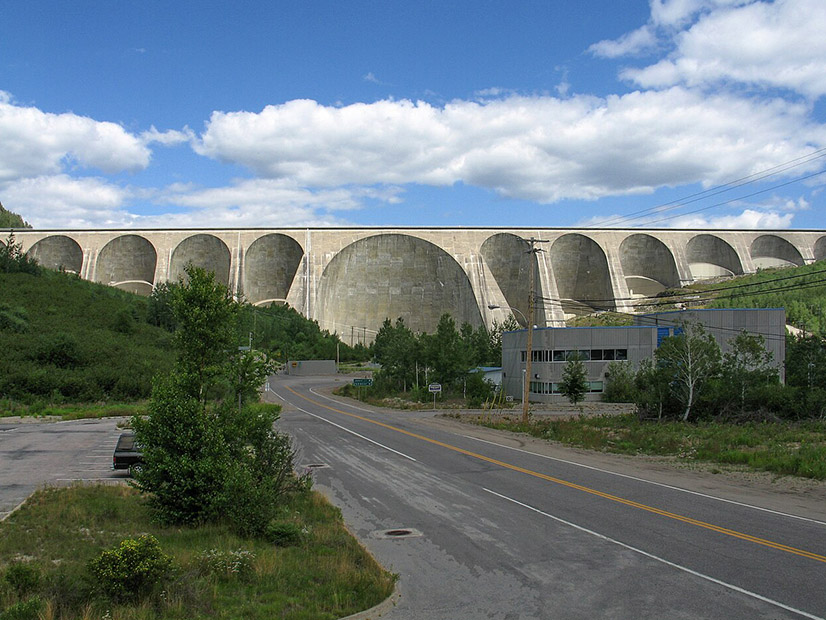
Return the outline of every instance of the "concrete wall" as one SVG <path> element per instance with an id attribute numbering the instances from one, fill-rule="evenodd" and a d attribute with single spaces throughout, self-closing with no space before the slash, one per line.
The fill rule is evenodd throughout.
<path id="1" fill-rule="evenodd" d="M 77 272 L 81 277 L 147 295 L 157 283 L 179 278 L 188 262 L 209 269 L 237 295 L 253 303 L 285 302 L 348 342 L 371 342 L 384 319 L 402 317 L 413 329 L 432 332 L 442 312 L 451 312 L 457 320 L 477 325 L 505 321 L 512 306 L 527 316 L 530 263 L 534 260 L 536 292 L 540 302 L 535 318 L 537 326 L 560 325 L 567 316 L 605 309 L 631 310 L 633 298 L 669 287 L 722 275 L 753 272 L 760 267 L 806 264 L 826 257 L 826 231 L 725 231 L 606 229 L 402 228 L 322 228 L 318 229 L 110 230 L 18 230 L 14 234 L 25 250 L 47 266 Z M 536 246 L 542 250 L 533 257 L 525 252 L 529 236 L 547 241 Z M 514 318 L 525 323 L 518 311 Z"/>

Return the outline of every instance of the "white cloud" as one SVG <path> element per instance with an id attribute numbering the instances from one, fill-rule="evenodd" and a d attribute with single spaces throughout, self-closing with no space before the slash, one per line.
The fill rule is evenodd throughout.
<path id="1" fill-rule="evenodd" d="M 746 208 L 742 213 L 735 215 L 705 216 L 696 214 L 674 219 L 667 225 L 674 228 L 709 229 L 784 229 L 790 227 L 794 216 L 792 212 L 783 214 L 773 211 L 760 211 Z"/>
<path id="2" fill-rule="evenodd" d="M 656 45 L 657 39 L 654 31 L 649 25 L 645 25 L 631 32 L 626 34 L 615 40 L 604 40 L 590 46 L 588 50 L 598 57 L 615 58 L 622 56 L 637 54 L 650 49 Z"/>
<path id="3" fill-rule="evenodd" d="M 777 0 L 773 2 L 746 0 L 717 1 L 685 0 L 670 2 L 655 0 L 652 4 L 651 22 L 640 31 L 658 24 L 685 28 L 665 31 L 664 36 L 673 38 L 674 51 L 666 58 L 644 68 L 626 68 L 620 76 L 647 88 L 660 88 L 678 84 L 701 86 L 739 83 L 761 88 L 779 88 L 792 90 L 813 99 L 826 94 L 826 72 L 822 69 L 826 63 L 826 3 L 821 0 Z M 596 53 L 614 57 L 626 51 L 634 51 L 627 39 L 639 30 L 616 41 L 601 42 L 591 47 Z"/>
<path id="4" fill-rule="evenodd" d="M 565 198 L 594 199 L 606 196 L 651 192 L 656 188 L 697 182 L 711 184 L 750 174 L 805 154 L 826 142 L 825 128 L 810 121 L 807 107 L 778 100 L 759 102 L 728 95 L 704 95 L 678 86 L 664 91 L 637 92 L 605 98 L 578 96 L 567 98 L 514 96 L 481 102 L 455 101 L 439 108 L 424 102 L 384 101 L 340 107 L 325 106 L 305 99 L 267 107 L 261 112 L 214 112 L 195 149 L 204 156 L 247 166 L 262 178 L 287 179 L 304 187 L 417 183 L 443 187 L 459 182 L 494 190 L 504 196 L 549 203 Z"/>
<path id="5" fill-rule="evenodd" d="M 151 153 L 141 140 L 114 123 L 98 121 L 71 113 L 54 114 L 44 112 L 36 108 L 15 105 L 7 92 L 0 96 L 0 182 L 48 174 L 57 174 L 77 166 L 96 168 L 105 173 L 114 173 L 126 170 L 135 171 L 145 168 L 150 162 Z"/>
<path id="6" fill-rule="evenodd" d="M 185 127 L 182 131 L 174 130 L 169 130 L 162 132 L 157 129 L 152 125 L 149 130 L 141 133 L 140 136 L 141 141 L 146 145 L 153 143 L 157 143 L 166 146 L 172 146 L 190 141 L 194 138 L 194 133 L 189 127 Z"/>
<path id="7" fill-rule="evenodd" d="M 121 209 L 130 195 L 129 191 L 113 185 L 100 178 L 73 178 L 65 174 L 35 177 L 17 180 L 6 185 L 3 191 L 3 198 L 13 211 L 24 214 L 27 221 L 37 228 L 85 228 L 118 227 L 128 225 L 132 218 Z"/>

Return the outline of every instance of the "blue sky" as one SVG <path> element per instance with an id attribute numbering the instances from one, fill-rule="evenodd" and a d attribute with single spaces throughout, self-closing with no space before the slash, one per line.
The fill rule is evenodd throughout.
<path id="1" fill-rule="evenodd" d="M 637 226 L 739 228 L 823 228 L 826 145 L 826 4 L 821 0 L 632 0 L 469 2 L 169 2 L 0 0 L 0 202 L 39 228 L 303 226 Z"/>

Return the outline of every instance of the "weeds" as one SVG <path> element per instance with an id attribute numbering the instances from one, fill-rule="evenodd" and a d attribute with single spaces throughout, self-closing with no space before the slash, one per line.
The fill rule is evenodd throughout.
<path id="1" fill-rule="evenodd" d="M 120 619 L 231 617 L 323 620 L 338 618 L 375 605 L 391 593 L 395 577 L 382 569 L 344 528 L 339 511 L 313 491 L 290 495 L 282 506 L 278 523 L 294 524 L 301 531 L 301 545 L 278 547 L 264 540 L 240 538 L 225 523 L 198 527 L 163 527 L 153 523 L 144 499 L 132 488 L 121 486 L 80 486 L 63 489 L 46 489 L 36 492 L 25 505 L 0 525 L 0 609 L 14 608 L 0 618 Z M 173 577 L 143 601 L 114 603 L 97 595 L 88 567 L 91 560 L 141 532 L 155 537 L 163 553 L 172 557 L 176 568 Z M 31 579 L 31 572 L 14 568 L 12 580 L 28 592 L 22 597 L 5 577 L 10 567 L 21 564 L 32 567 L 41 577 Z"/>
<path id="2" fill-rule="evenodd" d="M 478 417 L 476 423 L 492 428 L 527 433 L 541 438 L 590 449 L 623 454 L 639 454 L 674 457 L 685 461 L 708 462 L 743 466 L 756 471 L 766 471 L 781 475 L 790 475 L 826 481 L 826 421 L 790 422 L 758 422 L 739 424 L 707 421 L 692 424 L 674 421 L 640 420 L 633 414 L 615 416 L 580 417 L 569 419 L 534 419 L 526 424 L 507 416 L 496 418 Z"/>

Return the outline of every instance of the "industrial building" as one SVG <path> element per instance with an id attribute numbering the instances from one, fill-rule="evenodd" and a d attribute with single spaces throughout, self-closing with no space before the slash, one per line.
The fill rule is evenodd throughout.
<path id="1" fill-rule="evenodd" d="M 566 362 L 572 355 L 579 355 L 585 364 L 589 389 L 586 400 L 599 400 L 604 389 L 608 365 L 614 361 L 628 361 L 637 366 L 643 359 L 652 358 L 656 349 L 665 337 L 678 335 L 684 323 L 700 323 L 717 341 L 723 353 L 729 350 L 729 341 L 743 331 L 763 337 L 766 349 L 772 355 L 772 362 L 784 380 L 785 338 L 785 308 L 771 309 L 717 309 L 662 312 L 634 316 L 635 325 L 614 327 L 535 328 L 533 332 L 531 375 L 529 382 L 530 400 L 536 402 L 557 402 L 565 400 L 558 388 Z M 525 377 L 527 329 L 503 333 L 502 342 L 503 377 L 502 383 L 505 394 L 521 400 Z"/>

